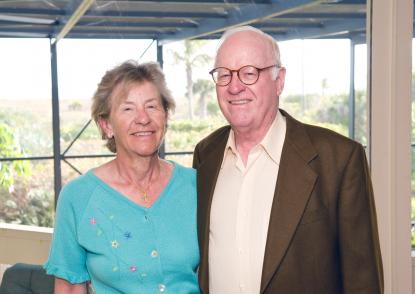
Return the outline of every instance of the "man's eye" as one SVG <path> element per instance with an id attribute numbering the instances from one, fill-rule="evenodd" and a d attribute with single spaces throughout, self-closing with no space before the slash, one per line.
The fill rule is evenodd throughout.
<path id="1" fill-rule="evenodd" d="M 256 78 L 256 74 L 251 72 L 245 72 L 244 74 L 243 72 L 243 77 L 246 79 L 254 79 Z"/>
<path id="2" fill-rule="evenodd" d="M 220 74 L 218 75 L 219 79 L 222 79 L 227 78 L 231 75 L 228 73 L 222 73 L 224 74 Z"/>

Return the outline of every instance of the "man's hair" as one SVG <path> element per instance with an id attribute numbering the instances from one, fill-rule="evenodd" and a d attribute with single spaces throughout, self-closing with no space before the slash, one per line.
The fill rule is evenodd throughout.
<path id="1" fill-rule="evenodd" d="M 109 119 L 112 104 L 115 102 L 113 95 L 122 96 L 126 94 L 132 84 L 148 82 L 152 83 L 156 87 L 160 94 L 163 108 L 167 115 L 175 109 L 175 103 L 171 94 L 171 93 L 167 87 L 164 75 L 158 63 L 154 62 L 149 62 L 140 64 L 136 61 L 132 60 L 128 60 L 112 69 L 106 72 L 98 85 L 97 89 L 92 99 L 91 114 L 100 131 L 102 138 L 107 141 L 106 144 L 107 148 L 112 152 L 116 152 L 115 138 L 108 138 L 106 134 L 98 122 L 101 119 Z M 123 97 L 117 97 L 118 99 Z"/>
<path id="2" fill-rule="evenodd" d="M 220 40 L 217 50 L 217 52 L 219 51 L 222 45 L 226 40 L 228 38 L 235 33 L 248 31 L 256 33 L 262 36 L 267 40 L 270 42 L 273 52 L 273 54 L 275 58 L 275 63 L 278 67 L 282 67 L 280 56 L 280 52 L 279 47 L 276 40 L 270 35 L 258 29 L 251 26 L 241 26 L 237 27 L 234 27 L 229 29 L 224 32 Z"/>

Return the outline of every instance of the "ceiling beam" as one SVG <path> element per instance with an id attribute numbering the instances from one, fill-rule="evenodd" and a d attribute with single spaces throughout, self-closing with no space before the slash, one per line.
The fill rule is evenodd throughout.
<path id="1" fill-rule="evenodd" d="M 160 44 L 166 44 L 174 41 L 198 38 L 223 31 L 230 28 L 242 25 L 247 25 L 270 18 L 272 18 L 286 13 L 290 13 L 300 9 L 317 5 L 328 1 L 323 0 L 296 0 L 286 1 L 272 0 L 270 4 L 257 4 L 253 3 L 241 6 L 240 8 L 231 10 L 226 18 L 224 19 L 214 21 L 214 20 L 207 18 L 200 21 L 198 28 L 183 30 L 173 35 L 159 35 Z"/>
<path id="2" fill-rule="evenodd" d="M 293 19 L 301 19 L 305 18 L 310 19 L 322 19 L 320 18 L 327 19 L 353 19 L 366 18 L 366 13 L 364 12 L 360 13 L 356 12 L 336 13 L 335 12 L 331 13 L 323 12 L 325 13 L 309 12 L 297 13 L 299 12 L 295 13 L 289 13 L 279 16 L 280 19 L 286 19 L 284 18 Z"/>
<path id="3" fill-rule="evenodd" d="M 4 32 L 0 31 L 0 38 L 48 38 L 48 35 L 46 34 L 41 33 L 23 32 Z"/>
<path id="4" fill-rule="evenodd" d="M 11 15 L 0 14 L 0 21 L 3 21 L 15 23 L 20 23 L 39 24 L 45 24 L 50 25 L 48 24 L 53 24 L 57 21 L 55 19 L 51 19 L 32 17 L 27 17 L 23 16 Z"/>
<path id="5" fill-rule="evenodd" d="M 76 9 L 71 8 L 67 16 L 60 20 L 60 23 L 66 23 L 63 27 L 61 26 L 56 29 L 59 31 L 56 35 L 55 39 L 53 42 L 54 44 L 58 42 L 60 40 L 65 37 L 65 36 L 76 24 L 79 20 L 85 13 L 95 1 L 96 0 L 84 0 L 81 2 L 78 0 L 74 0 L 69 4 L 75 7 L 78 2 L 80 2 Z M 71 14 L 70 16 L 68 15 Z"/>
<path id="6" fill-rule="evenodd" d="M 142 10 L 138 11 L 130 10 L 126 11 L 118 10 L 104 10 L 94 11 L 90 10 L 85 13 L 85 16 L 97 16 L 120 17 L 154 17 L 177 18 L 211 18 L 215 19 L 220 18 L 227 18 L 227 12 L 199 12 L 163 11 L 150 11 Z M 55 9 L 33 8 L 19 8 L 17 11 L 16 8 L 4 7 L 0 7 L 0 13 L 17 13 L 20 15 L 24 14 L 37 15 L 64 16 L 68 13 L 63 9 Z"/>
<path id="7" fill-rule="evenodd" d="M 333 37 L 337 35 L 342 35 L 351 32 L 361 30 L 365 30 L 366 26 L 366 20 L 362 19 L 356 20 L 350 20 L 334 21 L 324 22 L 321 28 L 303 28 L 300 30 L 292 30 L 280 35 L 273 35 L 278 41 L 282 41 L 296 39 L 321 38 Z"/>
<path id="8" fill-rule="evenodd" d="M 128 21 L 117 21 L 105 20 L 103 19 L 98 21 L 80 21 L 77 23 L 77 27 L 127 27 L 140 28 L 153 27 L 162 28 L 166 27 L 181 28 L 181 27 L 186 28 L 190 28 L 197 27 L 197 24 L 193 22 L 174 22 L 168 21 L 170 22 L 150 22 L 134 21 L 136 22 Z"/>
<path id="9" fill-rule="evenodd" d="M 199 2 L 206 4 L 242 4 L 250 2 L 254 2 L 251 0 L 247 0 L 243 1 L 239 0 L 206 0 L 200 1 L 202 0 L 196 0 Z M 178 2 L 181 3 L 193 3 L 196 1 L 194 0 L 157 0 L 157 4 L 158 3 L 174 4 Z M 270 1 L 268 0 L 255 0 L 256 3 L 267 3 Z M 135 2 L 149 2 L 149 0 L 132 0 Z M 128 2 L 124 0 L 125 1 L 118 1 L 121 2 Z"/>

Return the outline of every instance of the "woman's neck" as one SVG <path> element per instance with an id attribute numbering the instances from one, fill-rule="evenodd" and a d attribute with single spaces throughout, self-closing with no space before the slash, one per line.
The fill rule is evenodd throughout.
<path id="1" fill-rule="evenodd" d="M 113 161 L 115 170 L 117 174 L 120 178 L 119 180 L 128 184 L 133 184 L 143 188 L 149 185 L 151 181 L 153 181 L 159 177 L 161 170 L 161 161 L 157 155 L 147 158 L 137 158 L 133 160 L 126 160 L 118 157 Z"/>

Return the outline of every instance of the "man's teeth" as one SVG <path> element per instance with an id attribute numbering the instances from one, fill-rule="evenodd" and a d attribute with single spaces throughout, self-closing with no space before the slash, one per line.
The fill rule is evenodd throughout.
<path id="1" fill-rule="evenodd" d="M 245 104 L 250 102 L 251 101 L 247 99 L 243 99 L 241 100 L 237 100 L 229 101 L 230 104 L 234 105 L 238 105 Z"/>

